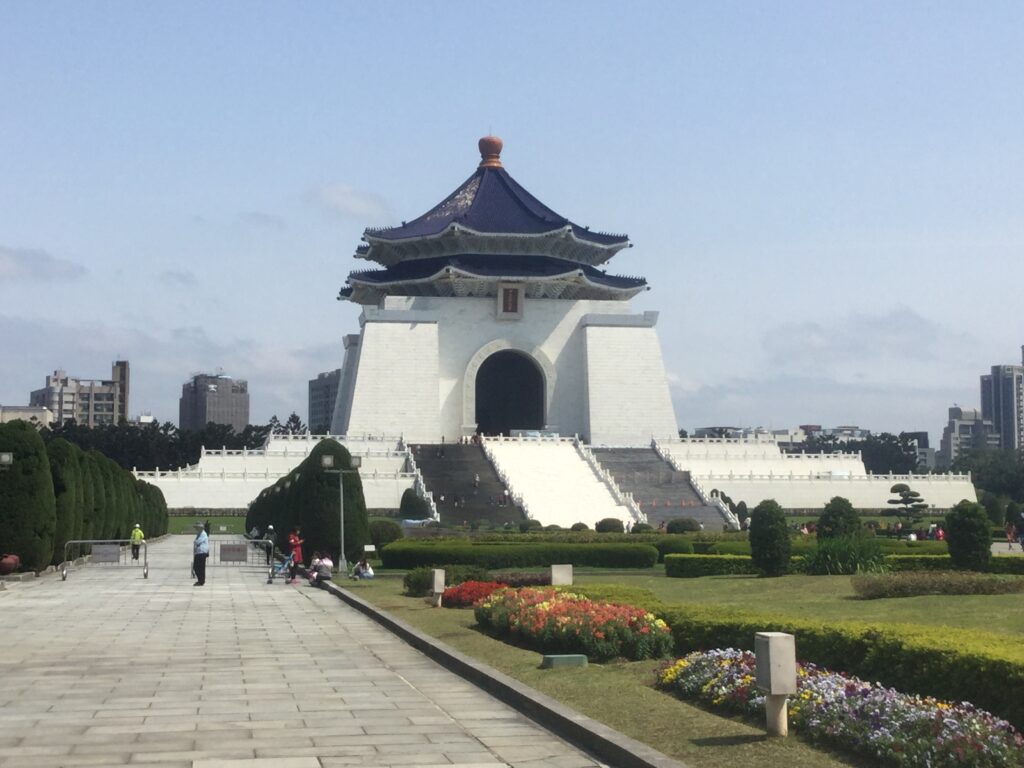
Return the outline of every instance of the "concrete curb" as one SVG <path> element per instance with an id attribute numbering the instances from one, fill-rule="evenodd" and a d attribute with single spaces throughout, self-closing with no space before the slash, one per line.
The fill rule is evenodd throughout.
<path id="1" fill-rule="evenodd" d="M 374 620 L 415 648 L 443 666 L 486 691 L 575 746 L 616 768 L 688 768 L 685 764 L 675 760 L 568 707 L 427 635 L 331 582 L 325 582 L 321 586 L 346 603 Z"/>

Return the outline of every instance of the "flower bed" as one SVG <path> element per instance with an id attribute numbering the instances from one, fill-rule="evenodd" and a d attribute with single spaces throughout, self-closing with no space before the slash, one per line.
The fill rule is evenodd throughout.
<path id="1" fill-rule="evenodd" d="M 487 597 L 495 591 L 504 588 L 506 584 L 498 582 L 467 581 L 458 585 L 446 588 L 442 594 L 442 606 L 449 608 L 462 608 L 471 607 L 480 600 Z"/>
<path id="2" fill-rule="evenodd" d="M 548 589 L 525 588 L 496 591 L 475 606 L 475 618 L 480 625 L 493 633 L 528 645 L 544 653 L 581 653 L 593 660 L 605 660 L 621 656 L 633 660 L 662 657 L 671 650 L 673 643 L 671 632 L 666 624 L 641 608 L 594 601 L 579 595 Z"/>
<path id="3" fill-rule="evenodd" d="M 967 703 L 950 703 L 927 697 L 913 696 L 816 667 L 810 664 L 798 665 L 798 693 L 789 701 L 790 724 L 808 739 L 858 753 L 884 765 L 993 768 L 997 766 L 1024 765 L 1024 738 L 1008 723 Z M 764 710 L 764 695 L 754 686 L 756 660 L 753 653 L 731 649 L 695 652 L 663 668 L 658 675 L 658 687 L 726 709 L 761 716 Z"/>

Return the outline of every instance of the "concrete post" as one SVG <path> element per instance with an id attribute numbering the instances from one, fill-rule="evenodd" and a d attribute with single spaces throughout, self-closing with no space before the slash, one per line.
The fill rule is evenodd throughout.
<path id="1" fill-rule="evenodd" d="M 756 672 L 756 686 L 766 693 L 766 724 L 768 734 L 772 736 L 788 736 L 788 715 L 787 696 L 797 692 L 796 679 L 795 640 L 793 635 L 776 632 L 760 632 L 755 635 Z"/>
<path id="2" fill-rule="evenodd" d="M 444 569 L 433 569 L 433 584 L 432 591 L 434 607 L 441 607 L 442 597 L 445 587 L 445 573 Z"/>

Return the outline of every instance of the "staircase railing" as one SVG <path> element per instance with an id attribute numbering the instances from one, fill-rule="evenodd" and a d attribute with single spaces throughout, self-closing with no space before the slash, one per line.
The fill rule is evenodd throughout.
<path id="1" fill-rule="evenodd" d="M 590 448 L 581 441 L 578 436 L 574 436 L 574 445 L 578 453 L 587 463 L 595 474 L 606 486 L 616 502 L 626 507 L 633 519 L 634 523 L 647 523 L 647 517 L 642 511 L 634 499 L 632 494 L 624 492 L 620 489 L 612 473 L 602 466 Z"/>
<path id="2" fill-rule="evenodd" d="M 427 490 L 422 473 L 418 467 L 412 450 L 407 447 L 405 452 L 406 456 L 407 467 L 414 477 L 413 487 L 417 494 L 427 502 L 433 520 L 439 521 L 440 517 L 433 497 L 433 493 Z"/>
<path id="3" fill-rule="evenodd" d="M 489 445 L 489 442 L 502 440 L 502 438 L 495 438 L 481 437 L 480 443 L 483 453 L 501 482 L 509 492 L 509 496 L 512 502 L 522 510 L 527 519 L 533 519 L 527 503 L 521 494 L 512 485 L 509 479 L 508 475 L 500 465 Z"/>
<path id="4" fill-rule="evenodd" d="M 672 454 L 661 446 L 655 438 L 652 442 L 652 447 L 660 458 L 661 458 L 677 471 L 685 473 L 686 478 L 704 505 L 716 508 L 725 520 L 731 530 L 740 530 L 741 526 L 738 518 L 718 496 L 709 494 L 699 482 L 695 480 L 689 472 L 680 465 Z"/>

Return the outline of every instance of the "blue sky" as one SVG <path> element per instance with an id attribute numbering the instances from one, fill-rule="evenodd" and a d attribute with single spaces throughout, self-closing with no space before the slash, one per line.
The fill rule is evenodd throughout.
<path id="1" fill-rule="evenodd" d="M 647 277 L 653 289 L 634 301 L 634 310 L 660 309 L 659 332 L 680 426 L 854 424 L 887 431 L 928 429 L 936 442 L 950 404 L 977 405 L 978 376 L 991 365 L 1021 360 L 1020 290 L 1024 282 L 1024 6 L 1019 3 L 508 3 L 8 3 L 0 4 L 0 404 L 20 404 L 57 366 L 82 377 L 107 377 L 112 359 L 132 361 L 132 409 L 175 421 L 181 385 L 193 371 L 219 369 L 250 381 L 254 422 L 295 410 L 306 417 L 306 380 L 341 364 L 341 335 L 357 331 L 358 308 L 334 299 L 349 270 L 366 266 L 351 257 L 363 228 L 412 219 L 440 200 L 476 168 L 476 139 L 491 131 L 505 139 L 504 166 L 529 190 L 560 213 L 592 228 L 628 233 L 636 246 L 613 259 L 608 271 Z"/>

